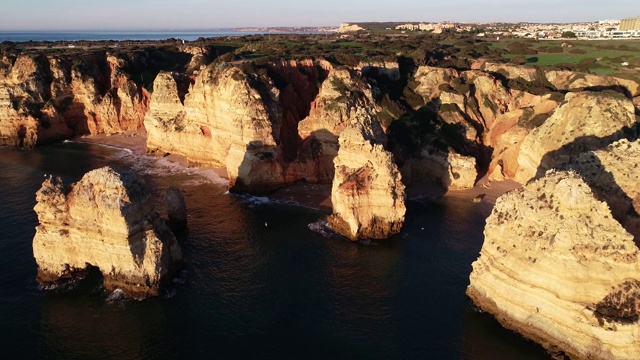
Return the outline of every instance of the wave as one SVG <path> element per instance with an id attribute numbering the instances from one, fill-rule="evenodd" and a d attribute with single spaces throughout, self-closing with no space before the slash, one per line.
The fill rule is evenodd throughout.
<path id="1" fill-rule="evenodd" d="M 124 291 L 118 288 L 117 288 L 112 292 L 110 293 L 106 300 L 107 303 L 114 303 L 123 301 L 125 299 L 125 295 Z"/>
<path id="2" fill-rule="evenodd" d="M 270 204 L 274 202 L 267 197 L 263 197 L 246 194 L 241 194 L 231 193 L 227 191 L 225 194 L 233 196 L 239 199 L 243 203 L 252 208 L 257 206 Z"/>
<path id="3" fill-rule="evenodd" d="M 326 238 L 332 237 L 332 236 L 336 235 L 335 231 L 330 227 L 326 219 L 326 217 L 315 222 L 308 224 L 308 228 L 312 231 L 317 233 L 321 235 Z"/>
<path id="4" fill-rule="evenodd" d="M 183 175 L 192 177 L 185 181 L 186 185 L 217 184 L 224 185 L 228 185 L 228 180 L 220 176 L 212 168 L 206 168 L 190 167 L 171 160 L 164 157 L 160 158 L 152 155 L 143 154 L 139 154 L 128 148 L 99 143 L 92 143 L 92 144 L 111 149 L 116 150 L 113 159 L 126 163 L 135 172 L 142 175 L 158 176 Z M 63 142 L 80 142 L 82 141 L 66 140 Z"/>

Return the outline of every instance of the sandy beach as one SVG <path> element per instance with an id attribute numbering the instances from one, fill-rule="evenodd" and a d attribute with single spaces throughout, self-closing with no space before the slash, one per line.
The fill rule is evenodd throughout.
<path id="1" fill-rule="evenodd" d="M 463 200 L 494 204 L 498 197 L 507 192 L 520 187 L 519 183 L 511 180 L 499 181 L 493 181 L 483 178 L 473 188 L 465 190 L 452 190 L 446 191 L 436 184 L 422 184 L 409 186 L 406 190 L 407 198 L 412 199 L 426 197 L 436 201 L 442 198 L 452 198 Z M 296 204 L 307 207 L 326 210 L 331 208 L 331 184 L 313 184 L 301 182 L 278 189 L 267 197 L 280 202 Z M 84 136 L 74 140 L 89 143 L 100 144 L 132 150 L 135 154 L 142 155 L 146 153 L 146 133 L 141 131 L 110 135 L 94 135 Z M 163 158 L 186 167 L 190 166 L 187 157 L 174 154 L 165 154 Z M 220 178 L 229 179 L 225 168 L 202 168 L 213 170 Z"/>

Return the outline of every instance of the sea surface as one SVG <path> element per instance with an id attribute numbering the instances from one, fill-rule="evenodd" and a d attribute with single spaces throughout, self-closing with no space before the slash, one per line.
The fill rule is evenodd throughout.
<path id="1" fill-rule="evenodd" d="M 483 240 L 482 230 L 491 206 L 458 200 L 410 201 L 403 233 L 388 240 L 363 245 L 312 231 L 329 212 L 280 203 L 264 198 L 228 194 L 224 181 L 211 172 L 183 168 L 163 160 L 136 155 L 124 150 L 83 143 L 67 142 L 31 150 L 0 148 L 0 353 L 3 359 L 180 359 L 547 359 L 542 348 L 501 327 L 492 317 L 475 309 L 465 294 L 472 263 L 477 257 Z M 183 189 L 189 210 L 189 233 L 181 238 L 186 266 L 171 288 L 159 297 L 142 301 L 120 299 L 102 288 L 100 275 L 93 275 L 68 288 L 44 291 L 35 283 L 36 268 L 31 245 L 37 223 L 34 211 L 35 195 L 47 173 L 75 182 L 87 171 L 106 165 L 141 173 L 158 199 L 170 184 Z"/>
<path id="2" fill-rule="evenodd" d="M 227 30 L 195 31 L 186 31 L 182 30 L 170 31 L 165 30 L 163 31 L 33 31 L 29 32 L 21 31 L 17 31 L 13 32 L 9 31 L 0 32 L 0 42 L 7 41 L 17 42 L 36 41 L 112 41 L 135 40 L 164 40 L 172 38 L 181 39 L 188 41 L 192 41 L 202 37 L 206 38 L 215 37 L 238 36 L 261 34 L 267 34 L 263 32 L 251 32 Z"/>

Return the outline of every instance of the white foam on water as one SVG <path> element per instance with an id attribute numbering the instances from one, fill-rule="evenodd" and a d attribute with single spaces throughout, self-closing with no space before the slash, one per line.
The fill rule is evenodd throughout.
<path id="1" fill-rule="evenodd" d="M 370 239 L 362 239 L 358 241 L 359 244 L 367 246 L 374 246 L 378 245 L 378 244 Z"/>
<path id="2" fill-rule="evenodd" d="M 242 202 L 252 208 L 257 206 L 271 204 L 272 202 L 269 198 L 265 197 L 256 196 L 247 194 L 238 194 L 228 193 L 236 197 Z M 224 193 L 227 194 L 228 192 Z"/>
<path id="3" fill-rule="evenodd" d="M 117 150 L 113 157 L 117 160 L 125 162 L 131 166 L 132 170 L 142 175 L 161 176 L 182 174 L 194 177 L 186 181 L 188 185 L 213 184 L 227 185 L 228 181 L 220 176 L 213 170 L 209 168 L 205 168 L 189 167 L 168 159 L 144 154 L 136 154 L 133 150 L 125 148 L 104 144 L 95 144 L 97 145 Z"/>
<path id="4" fill-rule="evenodd" d="M 322 219 L 312 223 L 308 224 L 308 228 L 312 231 L 317 233 L 321 235 L 326 238 L 328 238 L 335 234 L 335 233 L 330 227 L 326 219 Z"/>
<path id="5" fill-rule="evenodd" d="M 177 290 L 173 289 L 170 289 L 163 292 L 163 296 L 165 299 L 169 299 L 173 297 L 177 294 Z"/>
<path id="6" fill-rule="evenodd" d="M 117 302 L 122 300 L 125 298 L 125 294 L 124 291 L 118 288 L 117 288 L 110 294 L 109 295 L 106 300 L 109 303 Z"/>

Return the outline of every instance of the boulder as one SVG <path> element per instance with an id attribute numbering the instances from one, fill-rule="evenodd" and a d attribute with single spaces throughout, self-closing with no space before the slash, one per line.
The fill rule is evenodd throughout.
<path id="1" fill-rule="evenodd" d="M 182 261 L 181 250 L 173 234 L 154 210 L 150 193 L 146 190 L 144 181 L 134 174 L 104 167 L 88 172 L 76 183 L 66 187 L 59 178 L 48 177 L 36 195 L 37 204 L 34 209 L 38 216 L 39 222 L 33 242 L 33 252 L 38 268 L 37 281 L 44 286 L 53 285 L 97 267 L 103 276 L 106 290 L 121 289 L 127 297 L 141 298 L 158 295 L 164 282 L 168 280 Z"/>
<path id="2" fill-rule="evenodd" d="M 181 231 L 187 228 L 187 209 L 183 193 L 178 188 L 171 186 L 167 191 L 164 197 L 164 200 L 167 212 L 169 227 L 175 232 Z"/>
<path id="3" fill-rule="evenodd" d="M 475 158 L 458 154 L 453 152 L 433 151 L 423 150 L 419 158 L 415 158 L 411 159 L 405 163 L 401 170 L 405 184 L 411 184 L 431 182 L 436 182 L 442 186 L 445 190 L 460 190 L 473 188 L 478 176 Z"/>

